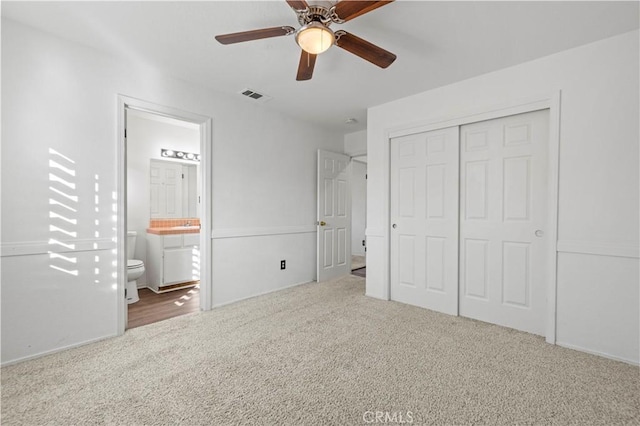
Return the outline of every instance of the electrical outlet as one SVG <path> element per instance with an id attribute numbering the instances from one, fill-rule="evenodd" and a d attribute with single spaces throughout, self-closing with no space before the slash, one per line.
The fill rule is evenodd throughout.
<path id="1" fill-rule="evenodd" d="M 366 246 L 366 241 L 364 240 L 362 240 L 362 246 Z"/>
<path id="2" fill-rule="evenodd" d="M 280 267 L 281 271 L 282 270 L 286 269 L 286 260 L 281 260 Z"/>

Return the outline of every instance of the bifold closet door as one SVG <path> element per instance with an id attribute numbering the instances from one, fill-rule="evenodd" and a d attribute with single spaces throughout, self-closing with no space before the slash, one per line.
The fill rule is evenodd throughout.
<path id="1" fill-rule="evenodd" d="M 445 129 L 396 138 L 391 141 L 391 257 L 390 261 L 391 283 L 391 299 L 397 301 L 455 315 L 457 314 L 458 294 L 458 250 L 459 140 L 458 127 Z"/>
<path id="2" fill-rule="evenodd" d="M 547 273 L 545 257 L 547 204 L 546 191 L 547 179 L 548 109 L 508 117 L 465 125 L 460 128 L 460 284 L 459 309 L 460 315 L 541 335 L 545 334 L 546 290 L 545 278 Z"/>

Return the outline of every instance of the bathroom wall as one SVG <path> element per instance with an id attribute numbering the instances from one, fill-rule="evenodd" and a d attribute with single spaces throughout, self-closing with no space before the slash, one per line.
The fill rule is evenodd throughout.
<path id="1" fill-rule="evenodd" d="M 141 260 L 147 264 L 146 251 L 146 229 L 149 223 L 150 200 L 149 179 L 149 165 L 151 159 L 164 159 L 159 155 L 162 148 L 178 150 L 194 153 L 200 153 L 200 138 L 198 126 L 190 123 L 146 118 L 139 112 L 133 111 L 127 114 L 127 229 L 138 232 L 134 258 Z M 138 287 L 146 287 L 146 273 L 137 280 Z M 191 161 L 169 160 L 173 162 L 193 165 L 198 164 Z"/>
<path id="2" fill-rule="evenodd" d="M 324 127 L 303 123 L 233 95 L 223 94 L 166 76 L 162 71 L 61 39 L 3 18 L 1 27 L 2 79 L 1 213 L 2 239 L 1 361 L 5 364 L 118 334 L 115 242 L 117 185 L 117 94 L 121 94 L 213 118 L 212 172 L 213 248 L 211 262 L 213 266 L 212 305 L 219 305 L 315 279 L 316 153 L 319 148 L 337 152 L 343 151 L 343 134 Z M 287 259 L 287 270 L 279 270 L 279 259 Z M 299 96 L 304 96 L 304 86 L 300 86 Z"/>

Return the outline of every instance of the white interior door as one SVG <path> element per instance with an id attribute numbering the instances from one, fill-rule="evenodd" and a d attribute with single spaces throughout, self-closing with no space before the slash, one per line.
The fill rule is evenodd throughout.
<path id="1" fill-rule="evenodd" d="M 458 313 L 458 198 L 459 182 L 458 127 L 444 129 L 393 139 L 391 145 L 391 263 L 391 299 L 454 315 Z"/>
<path id="2" fill-rule="evenodd" d="M 166 218 L 177 218 L 182 217 L 182 164 L 166 164 L 164 170 L 164 195 L 166 210 Z"/>
<path id="3" fill-rule="evenodd" d="M 162 179 L 163 172 L 162 167 L 162 163 L 154 161 L 150 161 L 150 218 L 158 218 L 162 217 L 163 208 L 161 207 Z"/>
<path id="4" fill-rule="evenodd" d="M 349 174 L 347 169 L 350 159 L 347 155 L 318 150 L 318 200 L 317 205 L 318 211 L 317 252 L 317 281 L 319 282 L 349 274 L 351 267 L 351 216 Z"/>
<path id="5" fill-rule="evenodd" d="M 541 335 L 545 334 L 546 290 L 545 282 L 546 270 L 545 254 L 546 238 L 546 158 L 549 133 L 548 124 L 548 110 L 544 110 L 461 126 L 460 179 L 460 290 L 459 303 L 460 315 Z"/>
<path id="6" fill-rule="evenodd" d="M 197 178 L 198 174 L 197 165 L 193 164 L 182 164 L 182 189 L 181 187 L 182 194 L 182 198 L 181 202 L 182 206 L 182 217 L 189 218 L 194 218 L 199 217 L 197 210 L 198 199 Z"/>
<path id="7" fill-rule="evenodd" d="M 150 216 L 153 218 L 176 218 L 183 217 L 182 206 L 182 190 L 183 182 L 182 164 L 158 160 L 150 160 Z"/>

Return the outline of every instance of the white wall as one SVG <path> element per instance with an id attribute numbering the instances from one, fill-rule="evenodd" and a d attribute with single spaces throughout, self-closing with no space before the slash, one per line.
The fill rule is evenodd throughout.
<path id="1" fill-rule="evenodd" d="M 356 156 L 363 155 L 367 153 L 367 133 L 365 129 L 361 131 L 353 132 L 344 135 L 344 152 L 351 156 Z"/>
<path id="2" fill-rule="evenodd" d="M 352 160 L 351 165 L 351 186 L 352 214 L 352 255 L 365 256 L 365 247 L 361 244 L 365 239 L 366 221 L 366 184 L 367 164 L 356 160 Z"/>
<path id="3" fill-rule="evenodd" d="M 351 193 L 352 195 L 352 255 L 365 256 L 365 251 L 361 241 L 365 239 L 366 223 L 366 172 L 367 134 L 366 130 L 349 133 L 344 135 L 344 152 L 353 157 L 360 157 L 362 162 L 352 161 Z"/>
<path id="4" fill-rule="evenodd" d="M 524 99 L 550 95 L 562 90 L 560 129 L 557 307 L 557 343 L 563 345 L 636 363 L 639 359 L 639 281 L 638 266 L 639 168 L 639 33 L 635 31 L 527 63 L 467 80 L 369 109 L 368 114 L 368 253 L 367 295 L 379 298 L 388 299 L 389 148 L 386 132 L 494 109 L 498 105 L 514 104 Z"/>
<path id="5" fill-rule="evenodd" d="M 114 200 L 117 189 L 117 93 L 213 118 L 213 231 L 215 239 L 212 252 L 213 276 L 212 301 L 214 305 L 312 280 L 315 274 L 316 152 L 318 148 L 339 152 L 343 150 L 343 136 L 323 128 L 302 123 L 239 99 L 167 77 L 157 70 L 116 58 L 3 19 L 2 24 L 2 358 L 3 364 L 117 334 L 116 289 Z M 63 257 L 48 255 L 54 237 L 65 243 Z M 76 186 L 72 189 L 50 179 L 50 173 L 65 176 Z M 78 202 L 62 196 L 49 188 L 63 189 Z M 73 223 L 51 216 L 49 211 L 67 215 Z M 65 201 L 73 210 L 49 202 L 58 199 Z M 51 168 L 50 159 L 62 164 L 67 170 Z M 287 259 L 288 269 L 280 272 L 279 259 Z M 50 148 L 68 157 L 70 161 L 50 152 Z M 69 235 L 56 230 L 55 226 L 68 231 Z"/>
<path id="6" fill-rule="evenodd" d="M 127 121 L 127 228 L 138 233 L 137 237 L 134 258 L 141 260 L 147 265 L 146 248 L 146 230 L 149 224 L 150 208 L 149 169 L 151 159 L 158 159 L 191 165 L 199 163 L 177 160 L 171 160 L 161 157 L 160 153 L 163 148 L 196 153 L 200 153 L 200 137 L 198 128 L 189 128 L 169 123 L 144 118 L 134 114 L 128 114 Z M 138 287 L 146 286 L 146 272 L 137 281 Z"/>

